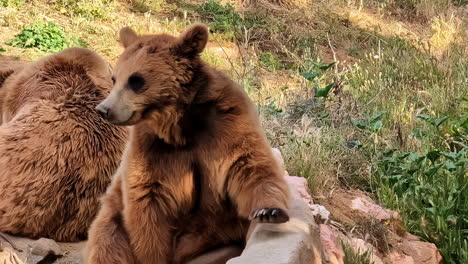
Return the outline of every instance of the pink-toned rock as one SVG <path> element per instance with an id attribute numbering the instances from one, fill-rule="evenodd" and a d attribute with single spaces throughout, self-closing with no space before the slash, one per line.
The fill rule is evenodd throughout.
<path id="1" fill-rule="evenodd" d="M 328 262 L 326 263 L 336 264 L 340 264 L 344 263 L 344 253 L 341 245 L 338 240 L 338 235 L 328 226 L 324 224 L 320 224 L 320 238 L 322 245 L 323 250 L 325 257 Z"/>
<path id="2" fill-rule="evenodd" d="M 361 255 L 367 252 L 370 252 L 370 257 L 371 263 L 376 264 L 383 264 L 382 260 L 376 255 L 377 250 L 370 244 L 361 239 L 357 238 L 352 238 L 350 242 L 349 243 L 353 250 L 355 252 Z"/>
<path id="3" fill-rule="evenodd" d="M 376 204 L 368 197 L 357 197 L 351 201 L 351 207 L 352 209 L 360 211 L 370 216 L 370 217 L 374 217 L 379 220 L 386 220 L 391 219 L 398 218 L 398 213 L 391 210 L 385 209 L 380 206 Z"/>
<path id="4" fill-rule="evenodd" d="M 309 204 L 309 208 L 310 208 L 312 213 L 316 218 L 317 216 L 319 217 L 321 221 L 326 222 L 329 220 L 330 213 L 324 206 L 316 204 Z"/>
<path id="5" fill-rule="evenodd" d="M 287 180 L 291 185 L 295 186 L 299 193 L 301 197 L 305 202 L 310 204 L 313 203 L 312 200 L 312 198 L 309 193 L 308 188 L 308 184 L 306 179 L 302 177 L 292 176 L 288 176 L 286 178 Z"/>
<path id="6" fill-rule="evenodd" d="M 415 263 L 428 264 L 437 264 L 442 262 L 442 258 L 437 248 L 434 244 L 426 242 L 420 241 L 412 241 L 404 240 L 401 246 L 402 251 L 407 255 L 412 257 Z"/>
<path id="7" fill-rule="evenodd" d="M 414 259 L 410 256 L 405 255 L 397 252 L 391 252 L 387 257 L 388 260 L 387 263 L 398 264 L 415 264 Z"/>

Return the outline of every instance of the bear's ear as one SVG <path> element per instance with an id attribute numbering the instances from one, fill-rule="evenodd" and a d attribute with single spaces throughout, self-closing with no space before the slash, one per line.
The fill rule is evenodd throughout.
<path id="1" fill-rule="evenodd" d="M 8 77 L 12 74 L 13 74 L 14 70 L 15 69 L 9 68 L 4 69 L 0 68 L 0 90 L 3 85 L 3 84 Z"/>
<path id="2" fill-rule="evenodd" d="M 199 24 L 195 24 L 189 28 L 183 33 L 181 35 L 179 39 L 179 43 L 177 45 L 177 51 L 181 53 L 181 55 L 189 56 L 193 56 L 198 54 L 202 52 L 207 44 L 208 38 L 208 29 L 205 25 Z"/>
<path id="3" fill-rule="evenodd" d="M 125 49 L 138 39 L 138 36 L 135 31 L 134 31 L 129 27 L 125 27 L 121 29 L 119 33 L 120 37 L 120 41 L 122 44 Z"/>

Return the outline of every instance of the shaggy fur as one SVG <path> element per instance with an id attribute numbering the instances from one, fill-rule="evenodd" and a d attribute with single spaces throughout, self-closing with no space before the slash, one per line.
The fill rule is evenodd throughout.
<path id="1" fill-rule="evenodd" d="M 217 253 L 240 254 L 236 247 L 230 249 L 228 245 L 243 247 L 251 218 L 262 222 L 279 223 L 288 221 L 288 188 L 283 175 L 283 170 L 274 160 L 273 154 L 259 125 L 255 108 L 243 89 L 222 74 L 203 63 L 199 56 L 207 43 L 208 33 L 206 26 L 195 25 L 177 38 L 166 34 L 138 36 L 129 28 L 121 29 L 121 41 L 126 49 L 116 65 L 113 78 L 115 85 L 109 96 L 96 109 L 113 124 L 131 125 L 130 140 L 126 148 L 123 160 L 102 203 L 102 208 L 92 225 L 88 242 L 86 258 L 89 263 L 183 263 L 212 250 Z M 225 246 L 227 250 L 216 250 Z M 204 263 L 201 257 L 197 263 Z M 219 259 L 227 260 L 225 255 Z"/>
<path id="2" fill-rule="evenodd" d="M 31 237 L 46 237 L 61 241 L 78 241 L 86 238 L 88 228 L 99 209 L 99 197 L 103 194 L 110 183 L 112 175 L 117 168 L 125 145 L 127 131 L 121 127 L 116 127 L 103 120 L 95 111 L 96 105 L 106 97 L 111 89 L 111 78 L 108 65 L 95 53 L 85 49 L 72 48 L 46 57 L 36 62 L 17 67 L 3 67 L 0 73 L 0 105 L 4 122 L 0 127 L 0 231 Z"/>

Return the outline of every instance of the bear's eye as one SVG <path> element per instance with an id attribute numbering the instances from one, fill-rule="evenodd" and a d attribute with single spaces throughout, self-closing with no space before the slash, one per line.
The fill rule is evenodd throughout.
<path id="1" fill-rule="evenodd" d="M 145 81 L 141 74 L 137 73 L 133 73 L 128 79 L 128 85 L 127 83 L 128 88 L 132 90 L 137 93 L 142 92 L 144 91 Z"/>
<path id="2" fill-rule="evenodd" d="M 114 76 L 113 75 L 111 79 L 113 84 L 115 85 L 116 80 Z"/>

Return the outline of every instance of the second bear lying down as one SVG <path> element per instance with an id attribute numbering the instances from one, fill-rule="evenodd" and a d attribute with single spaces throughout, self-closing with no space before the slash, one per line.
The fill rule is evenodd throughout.
<path id="1" fill-rule="evenodd" d="M 113 75 L 114 87 L 110 94 L 97 108 L 101 115 L 113 124 L 131 126 L 130 139 L 125 151 L 123 160 L 103 201 L 102 207 L 90 230 L 90 238 L 87 245 L 87 260 L 91 263 L 181 263 L 192 259 L 212 249 L 232 244 L 243 246 L 248 227 L 252 219 L 263 222 L 280 223 L 288 221 L 288 187 L 283 176 L 283 171 L 274 160 L 273 155 L 259 124 L 254 106 L 241 87 L 200 60 L 200 54 L 207 44 L 208 32 L 206 26 L 194 25 L 178 38 L 164 34 L 139 36 L 129 28 L 122 29 L 120 35 L 125 50 L 119 59 Z"/>

